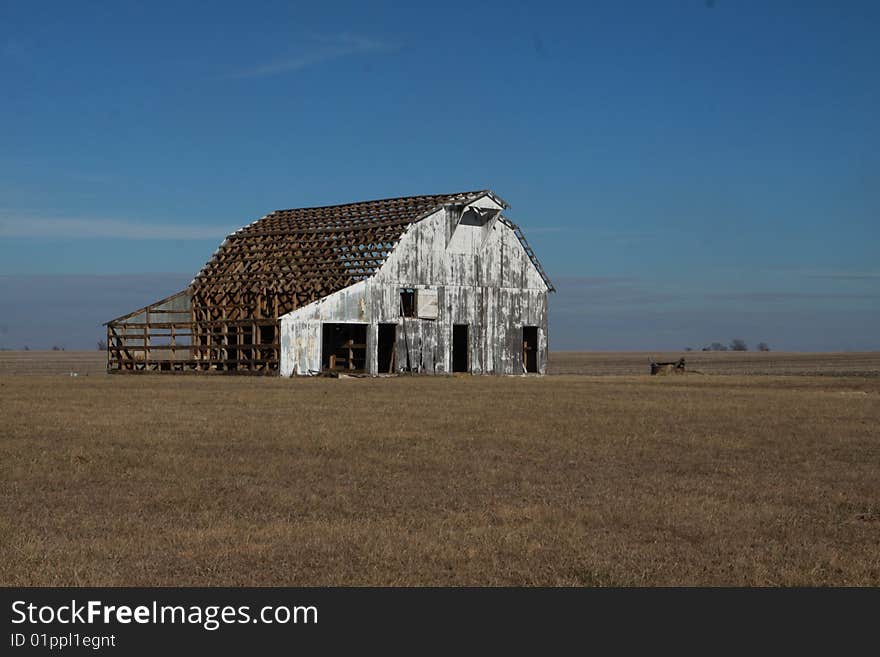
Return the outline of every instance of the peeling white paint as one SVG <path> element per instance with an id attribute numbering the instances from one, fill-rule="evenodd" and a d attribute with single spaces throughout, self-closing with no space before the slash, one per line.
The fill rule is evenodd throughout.
<path id="1" fill-rule="evenodd" d="M 409 227 L 380 270 L 374 276 L 280 317 L 281 353 L 280 372 L 282 376 L 315 374 L 321 370 L 322 323 L 367 323 L 367 372 L 377 374 L 378 324 L 397 324 L 397 371 L 409 364 L 423 373 L 446 373 L 452 370 L 452 325 L 468 324 L 470 372 L 477 374 L 522 374 L 522 327 L 538 326 L 538 371 L 545 373 L 548 343 L 547 330 L 548 287 L 511 228 L 496 219 L 502 207 L 486 196 L 474 203 L 481 210 L 461 213 L 452 208 L 444 208 Z M 400 289 L 405 287 L 436 292 L 436 319 L 400 317 Z"/>

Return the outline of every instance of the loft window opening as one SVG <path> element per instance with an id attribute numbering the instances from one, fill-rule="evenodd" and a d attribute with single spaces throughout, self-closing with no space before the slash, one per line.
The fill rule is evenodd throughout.
<path id="1" fill-rule="evenodd" d="M 498 210 L 485 208 L 471 207 L 467 207 L 461 216 L 459 224 L 471 226 L 485 226 L 496 216 L 501 212 Z"/>
<path id="2" fill-rule="evenodd" d="M 400 317 L 416 317 L 416 292 L 414 288 L 400 288 Z"/>

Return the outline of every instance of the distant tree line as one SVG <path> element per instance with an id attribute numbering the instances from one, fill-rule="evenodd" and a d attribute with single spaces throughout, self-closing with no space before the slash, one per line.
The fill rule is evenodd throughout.
<path id="1" fill-rule="evenodd" d="M 714 342 L 701 348 L 701 351 L 737 351 L 741 352 L 750 350 L 747 344 L 743 339 L 737 338 L 733 338 L 728 345 L 720 342 Z M 769 345 L 765 342 L 759 342 L 756 347 L 758 351 L 766 352 L 770 351 Z M 684 351 L 693 351 L 693 347 L 686 347 Z"/>
<path id="2" fill-rule="evenodd" d="M 106 350 L 108 344 L 103 340 L 99 340 L 97 343 L 97 350 L 102 351 Z M 51 348 L 52 351 L 65 351 L 65 346 L 53 345 Z M 30 351 L 31 349 L 29 345 L 25 345 L 20 349 L 23 351 Z M 9 351 L 13 349 L 9 347 L 0 347 L 0 351 Z"/>

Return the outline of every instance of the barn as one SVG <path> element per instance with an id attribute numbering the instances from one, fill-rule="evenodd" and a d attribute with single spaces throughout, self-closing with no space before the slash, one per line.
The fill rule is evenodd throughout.
<path id="1" fill-rule="evenodd" d="M 109 372 L 210 372 L 294 375 L 341 373 L 376 375 L 406 372 L 430 374 L 454 373 L 499 374 L 544 373 L 548 347 L 548 294 L 555 290 L 520 229 L 503 215 L 508 203 L 489 190 L 396 198 L 329 206 L 275 211 L 229 235 L 185 290 L 107 322 L 107 366 Z"/>

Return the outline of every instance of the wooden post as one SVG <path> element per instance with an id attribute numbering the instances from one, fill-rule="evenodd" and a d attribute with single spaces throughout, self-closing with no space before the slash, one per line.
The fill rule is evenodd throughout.
<path id="1" fill-rule="evenodd" d="M 221 362 L 218 365 L 217 369 L 221 371 L 225 370 L 228 365 L 225 361 L 229 360 L 229 351 L 228 347 L 229 343 L 228 328 L 228 323 L 224 322 L 221 328 L 221 344 L 222 346 L 219 352 Z"/>
<path id="2" fill-rule="evenodd" d="M 236 360 L 238 361 L 236 364 L 236 370 L 242 365 L 244 365 L 243 361 L 242 352 L 242 345 L 245 344 L 243 340 L 244 338 L 244 325 L 240 325 L 236 333 L 237 350 L 236 351 Z M 251 368 L 252 363 L 248 362 L 246 365 L 248 369 L 252 369 Z"/>
<path id="3" fill-rule="evenodd" d="M 150 326 L 148 322 L 143 329 L 143 343 L 145 348 L 144 351 L 144 369 L 147 370 L 149 369 L 149 363 L 151 359 L 150 348 Z M 148 319 L 150 314 L 147 314 Z"/>

